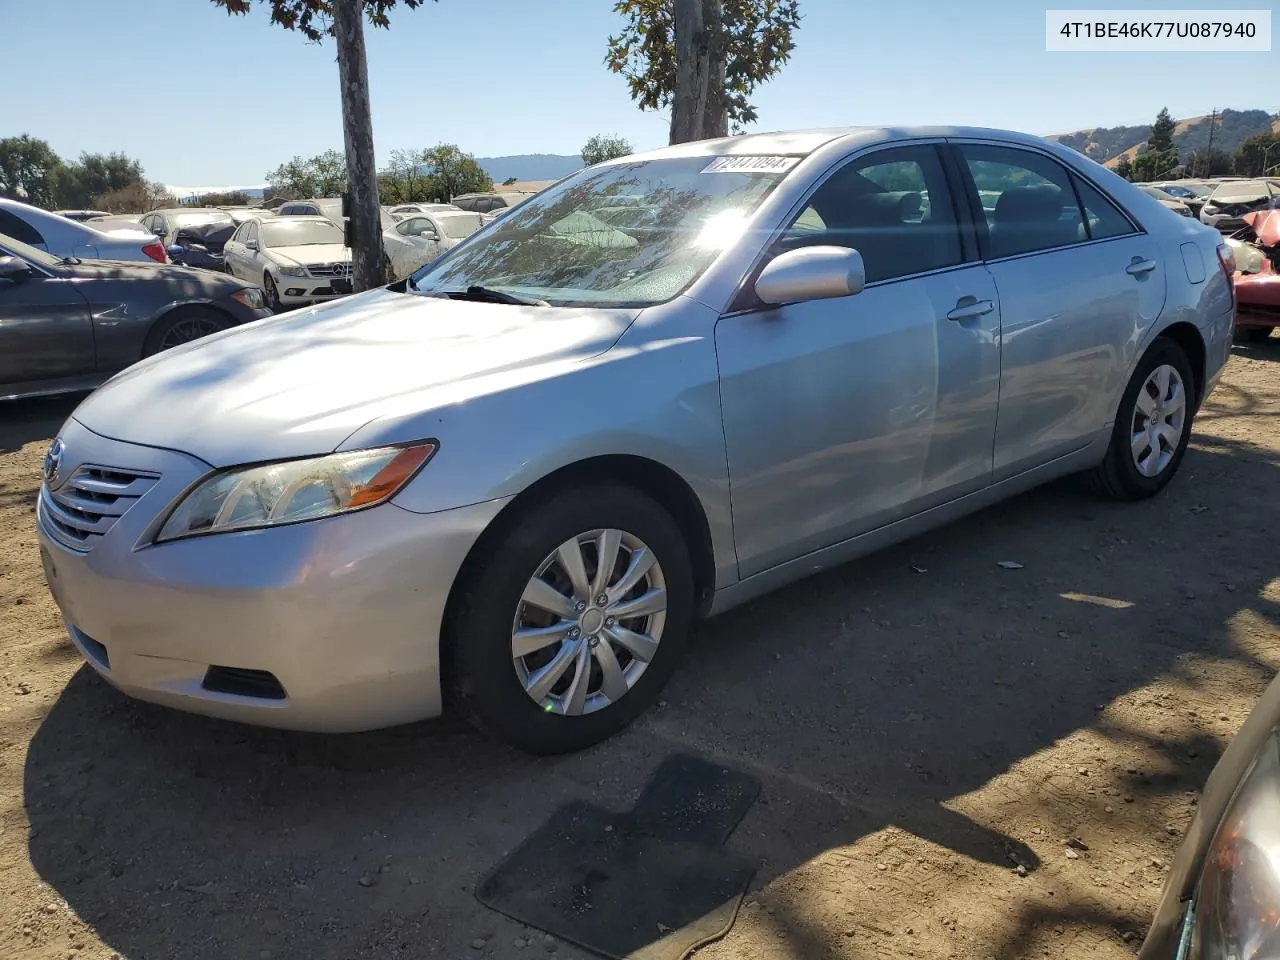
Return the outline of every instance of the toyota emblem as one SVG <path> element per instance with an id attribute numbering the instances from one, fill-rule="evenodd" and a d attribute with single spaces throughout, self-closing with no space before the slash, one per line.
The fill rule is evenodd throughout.
<path id="1" fill-rule="evenodd" d="M 43 478 L 47 484 L 52 484 L 57 478 L 61 468 L 64 449 L 64 444 L 60 438 L 56 438 L 50 445 L 43 462 Z"/>

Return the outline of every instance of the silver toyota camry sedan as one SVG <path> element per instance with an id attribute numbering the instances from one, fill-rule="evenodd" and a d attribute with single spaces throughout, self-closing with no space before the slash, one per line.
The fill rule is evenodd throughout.
<path id="1" fill-rule="evenodd" d="M 694 620 L 1059 476 L 1083 473 L 1102 494 L 1131 501 L 1157 494 L 1180 468 L 1194 416 L 1227 360 L 1233 323 L 1230 253 L 1217 235 L 1067 148 L 1020 134 L 964 128 L 859 129 L 755 135 L 680 145 L 587 168 L 530 199 L 397 285 L 217 334 L 135 365 L 92 394 L 67 421 L 48 453 L 37 516 L 47 577 L 73 642 L 95 670 L 127 694 L 173 707 L 253 723 L 322 731 L 354 731 L 431 717 L 450 702 L 491 732 L 533 752 L 576 750 L 615 733 L 652 703 L 681 658 Z"/>

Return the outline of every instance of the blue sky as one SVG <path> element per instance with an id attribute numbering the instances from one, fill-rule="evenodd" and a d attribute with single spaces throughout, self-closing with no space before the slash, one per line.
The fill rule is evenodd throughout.
<path id="1" fill-rule="evenodd" d="M 256 184 L 281 161 L 343 145 L 333 45 L 316 46 L 269 23 L 265 7 L 235 19 L 205 0 L 45 0 L 6 4 L 0 45 L 7 91 L 0 103 L 0 136 L 26 132 L 48 140 L 61 155 L 120 150 L 140 159 L 150 177 L 178 186 Z M 917 0 L 911 3 L 871 3 L 860 0 L 800 0 L 804 18 L 792 60 L 779 77 L 756 92 L 761 130 L 853 124 L 954 123 L 1006 127 L 1044 135 L 1089 126 L 1144 123 L 1166 104 L 1177 118 L 1225 107 L 1279 110 L 1272 76 L 1277 54 L 1085 54 L 1044 52 L 1044 10 L 1072 5 L 1011 0 Z M 415 11 L 393 11 L 391 31 L 367 29 L 374 135 L 380 162 L 393 150 L 453 141 L 477 156 L 535 153 L 574 154 L 593 132 L 619 133 L 640 149 L 665 144 L 668 116 L 636 110 L 620 77 L 608 73 L 602 63 L 607 36 L 621 25 L 610 0 L 441 0 Z M 1088 8 L 1132 9 L 1136 0 L 1088 0 Z M 1164 9 L 1211 5 L 1163 0 Z"/>

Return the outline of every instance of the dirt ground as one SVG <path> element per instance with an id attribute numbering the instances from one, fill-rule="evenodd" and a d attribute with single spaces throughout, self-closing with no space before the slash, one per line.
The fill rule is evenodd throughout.
<path id="1" fill-rule="evenodd" d="M 1276 469 L 1280 459 L 1280 340 L 1240 351 L 1201 417 L 1181 474 L 1163 496 L 1139 505 L 1106 504 L 1058 483 L 867 559 L 827 573 L 707 623 L 660 706 L 614 742 L 558 761 L 519 756 L 448 720 L 357 737 L 306 736 L 241 727 L 127 701 L 85 668 L 65 639 L 42 579 L 32 524 L 40 457 L 74 401 L 5 404 L 0 411 L 0 958 L 447 958 L 580 957 L 582 952 L 486 910 L 471 895 L 476 880 L 561 804 L 576 797 L 624 810 L 665 756 L 687 750 L 756 773 L 764 791 L 729 843 L 761 865 L 734 930 L 699 958 L 1122 957 L 1135 953 L 1206 774 L 1280 663 L 1280 557 Z"/>

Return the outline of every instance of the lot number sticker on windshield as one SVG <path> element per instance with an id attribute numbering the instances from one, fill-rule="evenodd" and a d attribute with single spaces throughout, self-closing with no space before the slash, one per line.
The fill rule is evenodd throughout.
<path id="1" fill-rule="evenodd" d="M 800 158 L 784 156 L 720 156 L 711 161 L 700 173 L 756 173 L 783 174 L 797 164 Z"/>

